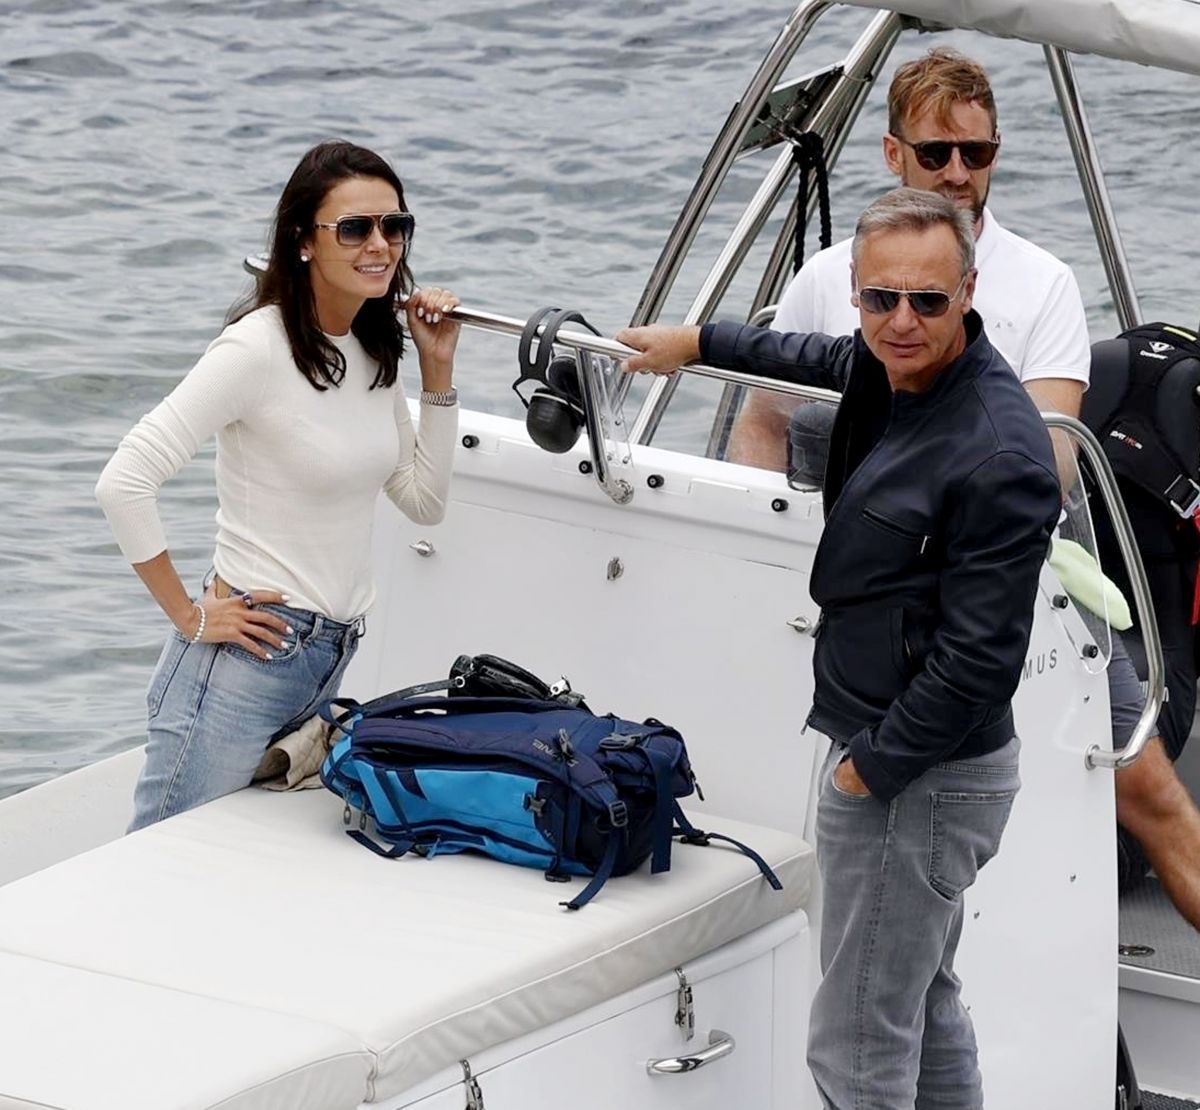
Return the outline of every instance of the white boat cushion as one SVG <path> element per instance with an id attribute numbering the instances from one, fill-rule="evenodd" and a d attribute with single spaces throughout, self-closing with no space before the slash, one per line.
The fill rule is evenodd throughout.
<path id="1" fill-rule="evenodd" d="M 751 860 L 730 847 L 674 845 L 670 874 L 651 876 L 647 869 L 609 882 L 596 900 L 574 914 L 558 906 L 573 886 L 548 883 L 539 872 L 469 855 L 384 861 L 343 835 L 340 800 L 325 791 L 279 794 L 246 790 L 0 888 L 0 950 L 343 1030 L 377 1057 L 366 1100 L 390 1098 L 455 1061 L 590 1007 L 805 905 L 812 885 L 813 851 L 793 835 L 703 815 L 700 824 L 742 839 L 766 857 L 785 886 L 773 892 Z M 219 1047 L 195 1041 L 194 1050 L 218 1072 L 224 1068 Z M 146 1054 L 158 1052 L 153 1026 L 143 1033 Z"/>
<path id="2" fill-rule="evenodd" d="M 53 1107 L 57 1110 L 192 1110 L 219 1106 L 224 1110 L 348 1110 L 359 1105 L 374 1060 L 349 1033 L 300 1019 L 0 952 L 0 1110 Z"/>

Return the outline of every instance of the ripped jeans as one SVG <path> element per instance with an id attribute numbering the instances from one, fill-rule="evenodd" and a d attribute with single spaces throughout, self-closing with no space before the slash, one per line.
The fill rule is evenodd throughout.
<path id="1" fill-rule="evenodd" d="M 273 660 L 262 660 L 234 643 L 191 643 L 174 630 L 164 647 L 147 691 L 148 737 L 146 762 L 135 790 L 133 819 L 130 832 L 249 785 L 265 749 L 276 736 L 285 734 L 311 716 L 324 700 L 336 696 L 342 676 L 364 630 L 364 621 L 338 622 L 314 612 L 267 603 L 258 607 L 284 618 L 295 630 L 290 649 L 273 651 Z"/>

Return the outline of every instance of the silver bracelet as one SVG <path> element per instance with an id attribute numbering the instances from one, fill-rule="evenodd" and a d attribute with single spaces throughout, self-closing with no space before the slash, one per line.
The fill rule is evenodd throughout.
<path id="1" fill-rule="evenodd" d="M 206 611 L 200 602 L 194 602 L 194 608 L 199 611 L 199 622 L 196 631 L 189 640 L 189 644 L 196 644 L 200 642 L 204 633 L 206 624 Z"/>
<path id="2" fill-rule="evenodd" d="M 458 398 L 457 387 L 451 386 L 448 390 L 440 391 L 422 390 L 420 396 L 421 403 L 435 406 L 448 407 L 457 404 Z"/>

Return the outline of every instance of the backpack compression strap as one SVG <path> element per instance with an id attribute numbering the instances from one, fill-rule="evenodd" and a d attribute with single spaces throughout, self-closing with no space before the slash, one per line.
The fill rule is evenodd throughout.
<path id="1" fill-rule="evenodd" d="M 731 844 L 755 862 L 766 881 L 775 891 L 781 891 L 784 887 L 773 870 L 761 855 L 744 843 L 722 834 L 702 831 L 693 826 L 676 802 L 675 807 L 675 821 L 683 843 L 707 846 L 711 840 L 715 840 Z"/>

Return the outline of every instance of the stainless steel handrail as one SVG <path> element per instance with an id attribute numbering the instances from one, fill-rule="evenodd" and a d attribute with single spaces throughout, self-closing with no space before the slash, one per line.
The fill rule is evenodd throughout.
<path id="1" fill-rule="evenodd" d="M 1143 321 L 1130 267 L 1126 257 L 1100 163 L 1076 83 L 1069 54 L 1060 47 L 1044 46 L 1044 53 L 1089 213 L 1121 327 L 1127 330 Z"/>
<path id="2" fill-rule="evenodd" d="M 1042 413 L 1047 428 L 1064 430 L 1079 444 L 1092 469 L 1113 528 L 1133 592 L 1133 601 L 1142 632 L 1148 675 L 1146 703 L 1127 745 L 1120 752 L 1107 751 L 1092 743 L 1084 754 L 1087 768 L 1123 769 L 1137 760 L 1154 731 L 1165 697 L 1165 671 L 1162 649 L 1147 579 L 1135 542 L 1133 530 L 1108 460 L 1093 433 L 1080 420 L 1058 413 Z M 685 373 L 747 387 L 766 388 L 807 399 L 840 402 L 842 396 L 837 392 L 691 362 L 681 369 Z M 555 339 L 558 343 L 623 360 L 636 351 L 607 337 L 573 332 L 559 332 Z M 468 326 L 519 336 L 525 323 L 517 319 L 460 307 L 452 315 Z"/>
<path id="3" fill-rule="evenodd" d="M 1161 643 L 1144 568 L 1134 540 L 1134 534 L 1113 473 L 1100 445 L 1090 430 L 1077 419 L 1059 413 L 1042 413 L 1047 427 L 1066 431 L 1082 448 L 1092 469 L 1111 520 L 1123 561 L 1131 584 L 1147 662 L 1147 695 L 1144 707 L 1127 745 L 1119 751 L 1106 751 L 1093 743 L 1085 752 L 1085 764 L 1090 769 L 1101 767 L 1117 770 L 1128 767 L 1139 757 L 1155 729 L 1159 713 L 1165 700 L 1165 671 Z"/>
<path id="4" fill-rule="evenodd" d="M 755 387 L 766 388 L 808 399 L 840 401 L 840 393 L 823 389 L 715 367 L 700 363 L 689 363 L 682 369 L 696 376 Z M 447 315 L 469 327 L 490 332 L 520 336 L 525 326 L 525 321 L 460 305 Z M 584 333 L 562 330 L 555 335 L 555 344 L 624 360 L 638 351 L 610 338 Z"/>
<path id="5" fill-rule="evenodd" d="M 604 438 L 599 416 L 601 389 L 597 377 L 599 371 L 590 359 L 579 359 L 583 388 L 585 421 L 591 462 L 597 482 L 616 504 L 627 504 L 634 496 L 633 485 L 614 473 L 605 451 Z M 445 315 L 464 325 L 475 329 L 520 337 L 527 323 L 516 318 L 460 306 Z M 623 359 L 633 351 L 611 339 L 586 333 L 561 331 L 555 335 L 553 343 L 576 350 Z M 539 326 L 537 334 L 543 333 Z"/>

